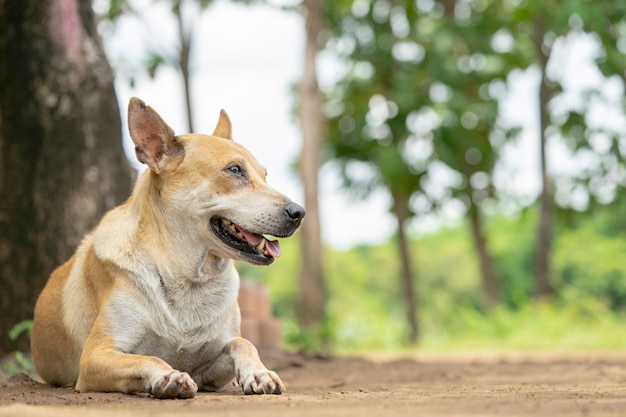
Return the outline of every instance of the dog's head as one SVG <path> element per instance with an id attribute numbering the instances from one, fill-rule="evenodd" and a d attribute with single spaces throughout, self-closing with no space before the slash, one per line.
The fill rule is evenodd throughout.
<path id="1" fill-rule="evenodd" d="M 279 243 L 266 236 L 282 238 L 292 235 L 298 228 L 305 213 L 304 209 L 268 185 L 265 180 L 266 171 L 248 150 L 232 140 L 231 122 L 223 110 L 216 128 L 212 135 L 189 134 L 177 136 L 153 109 L 137 98 L 132 98 L 129 103 L 128 124 L 138 160 L 149 166 L 155 193 L 180 227 L 181 232 L 194 234 L 210 242 L 210 252 L 217 256 L 246 261 L 254 264 L 267 265 L 280 255 Z"/>

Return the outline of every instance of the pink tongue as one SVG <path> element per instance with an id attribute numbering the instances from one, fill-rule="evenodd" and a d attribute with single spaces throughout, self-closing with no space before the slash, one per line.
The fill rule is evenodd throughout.
<path id="1" fill-rule="evenodd" d="M 254 246 L 258 245 L 260 243 L 263 238 L 263 236 L 249 232 L 243 229 L 239 229 L 244 236 L 247 242 Z"/>
<path id="2" fill-rule="evenodd" d="M 280 246 L 278 241 L 274 241 L 266 240 L 266 242 L 265 249 L 269 252 L 272 257 L 277 258 L 281 256 Z"/>
<path id="3" fill-rule="evenodd" d="M 272 257 L 277 258 L 281 256 L 280 246 L 278 241 L 266 240 L 265 248 Z M 244 229 L 239 229 L 243 235 L 247 242 L 254 246 L 256 246 L 265 238 L 260 235 L 252 233 Z"/>

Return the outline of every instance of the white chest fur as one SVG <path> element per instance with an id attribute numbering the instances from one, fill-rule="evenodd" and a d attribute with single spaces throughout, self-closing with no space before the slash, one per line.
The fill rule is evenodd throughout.
<path id="1" fill-rule="evenodd" d="M 239 325 L 239 314 L 236 306 L 239 283 L 239 276 L 232 265 L 221 274 L 202 282 L 193 282 L 189 280 L 174 281 L 165 279 L 154 273 L 135 277 L 125 288 L 112 296 L 108 306 L 108 320 L 117 346 L 123 351 L 131 353 L 158 356 L 175 367 L 192 370 L 207 355 L 217 354 L 229 340 L 236 336 Z"/>

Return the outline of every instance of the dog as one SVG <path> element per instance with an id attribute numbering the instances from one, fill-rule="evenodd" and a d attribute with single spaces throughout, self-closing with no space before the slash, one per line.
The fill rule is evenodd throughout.
<path id="1" fill-rule="evenodd" d="M 31 349 L 36 370 L 46 383 L 59 386 L 74 385 L 78 392 L 92 391 L 134 393 L 146 392 L 157 398 L 193 398 L 198 391 L 217 391 L 234 381 L 247 394 L 280 394 L 286 388 L 278 375 L 264 366 L 255 347 L 240 335 L 240 314 L 238 302 L 239 277 L 234 265 L 234 259 L 258 265 L 270 265 L 280 254 L 279 242 L 265 236 L 287 238 L 297 230 L 305 214 L 303 208 L 269 186 L 265 181 L 266 171 L 246 148 L 233 141 L 230 119 L 223 109 L 213 135 L 189 134 L 177 136 L 156 111 L 137 98 L 131 98 L 128 109 L 128 123 L 137 158 L 149 167 L 139 177 L 129 198 L 124 204 L 106 213 L 97 227 L 83 239 L 76 252 L 66 263 L 54 270 L 36 302 L 31 339 Z"/>

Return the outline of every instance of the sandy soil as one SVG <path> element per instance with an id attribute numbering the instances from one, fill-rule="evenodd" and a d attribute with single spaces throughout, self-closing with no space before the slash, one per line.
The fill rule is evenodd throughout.
<path id="1" fill-rule="evenodd" d="M 192 400 L 156 400 L 147 395 L 128 395 L 112 393 L 74 393 L 71 388 L 53 388 L 21 376 L 14 376 L 0 387 L 0 416 L 42 416 L 97 417 L 114 415 L 118 417 L 154 417 L 180 415 L 191 416 L 240 416 L 253 412 L 255 417 L 308 416 L 530 416 L 626 416 L 626 353 L 528 353 L 500 352 L 439 355 L 418 354 L 402 358 L 378 355 L 365 358 L 342 358 L 322 359 L 285 356 L 266 358 L 266 362 L 279 372 L 287 387 L 287 392 L 279 396 L 245 396 L 233 388 L 221 393 L 201 393 Z"/>

